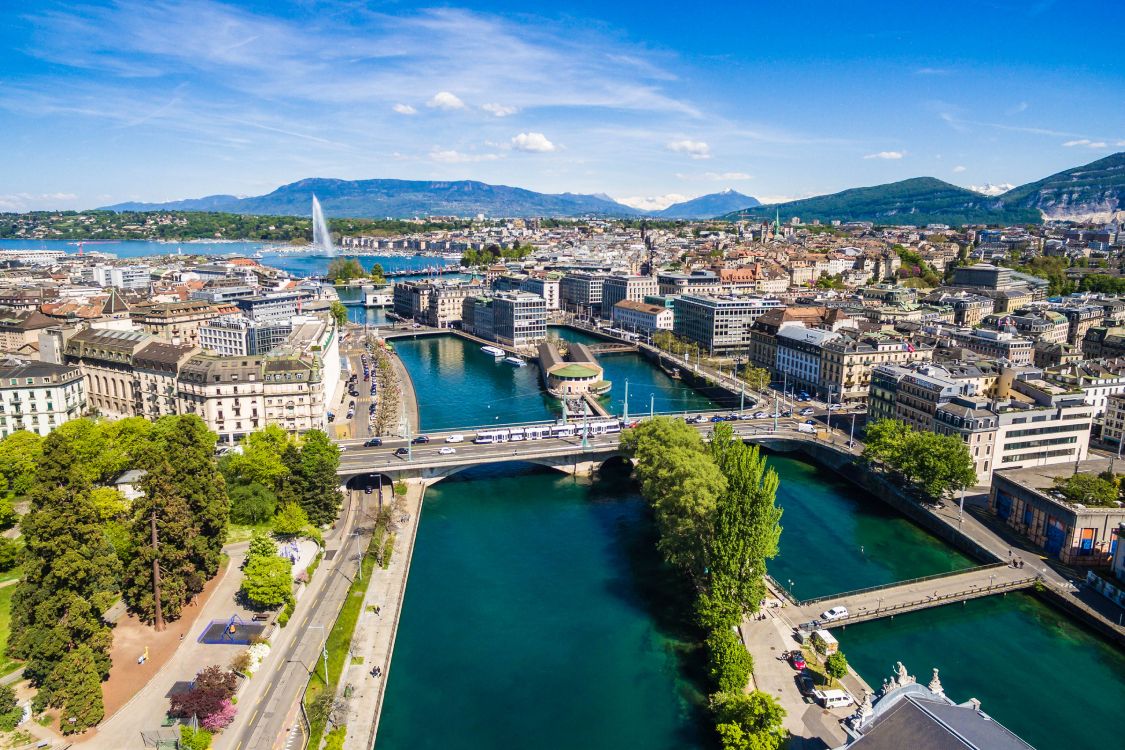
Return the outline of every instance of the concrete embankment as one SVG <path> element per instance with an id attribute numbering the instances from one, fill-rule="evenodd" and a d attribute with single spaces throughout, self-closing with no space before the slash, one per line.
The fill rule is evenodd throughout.
<path id="1" fill-rule="evenodd" d="M 347 705 L 345 750 L 370 750 L 373 746 L 379 722 L 418 529 L 425 488 L 422 483 L 409 483 L 407 493 L 396 512 L 396 534 L 390 563 L 387 569 L 375 567 L 365 594 L 362 612 L 353 633 L 350 651 L 352 657 L 340 683 L 338 697 Z M 371 673 L 376 667 L 381 671 L 377 677 Z"/>

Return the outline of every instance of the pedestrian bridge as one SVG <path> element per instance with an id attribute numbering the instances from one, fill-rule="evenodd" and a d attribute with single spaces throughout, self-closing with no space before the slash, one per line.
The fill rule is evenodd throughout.
<path id="1" fill-rule="evenodd" d="M 835 628 L 940 606 L 1033 587 L 1040 576 L 1036 573 L 1001 562 L 964 570 L 940 574 L 802 601 L 794 600 L 775 580 L 771 582 L 790 602 L 796 608 L 791 616 L 798 619 L 801 627 L 806 629 L 830 608 L 842 606 L 848 610 L 848 617 L 821 623 L 822 626 Z"/>

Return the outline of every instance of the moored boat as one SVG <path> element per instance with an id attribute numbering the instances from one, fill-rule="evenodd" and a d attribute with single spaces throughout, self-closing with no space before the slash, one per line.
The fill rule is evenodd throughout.
<path id="1" fill-rule="evenodd" d="M 517 356 L 509 356 L 505 357 L 504 361 L 509 364 L 516 367 L 524 367 L 527 363 L 521 358 Z"/>
<path id="2" fill-rule="evenodd" d="M 501 358 L 505 356 L 506 352 L 499 348 L 492 346 L 481 346 L 480 350 L 485 353 L 497 358 Z"/>

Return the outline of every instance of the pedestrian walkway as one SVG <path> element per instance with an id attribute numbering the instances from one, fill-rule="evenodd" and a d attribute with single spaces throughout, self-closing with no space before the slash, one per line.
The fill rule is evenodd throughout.
<path id="1" fill-rule="evenodd" d="M 356 625 L 351 645 L 351 658 L 339 686 L 338 698 L 347 704 L 345 750 L 371 750 L 377 730 L 385 688 L 389 675 L 395 638 L 406 588 L 425 486 L 420 483 L 410 483 L 403 507 L 404 521 L 400 515 L 389 569 L 375 568 L 365 594 L 362 613 Z M 377 677 L 371 674 L 376 667 L 381 671 Z"/>

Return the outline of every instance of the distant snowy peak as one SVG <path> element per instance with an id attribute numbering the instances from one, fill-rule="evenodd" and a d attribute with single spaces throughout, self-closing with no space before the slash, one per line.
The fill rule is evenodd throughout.
<path id="1" fill-rule="evenodd" d="M 997 184 L 987 183 L 981 186 L 969 185 L 968 189 L 982 194 L 988 196 L 997 196 L 1005 193 L 1015 188 L 1015 185 L 1008 183 Z"/>

